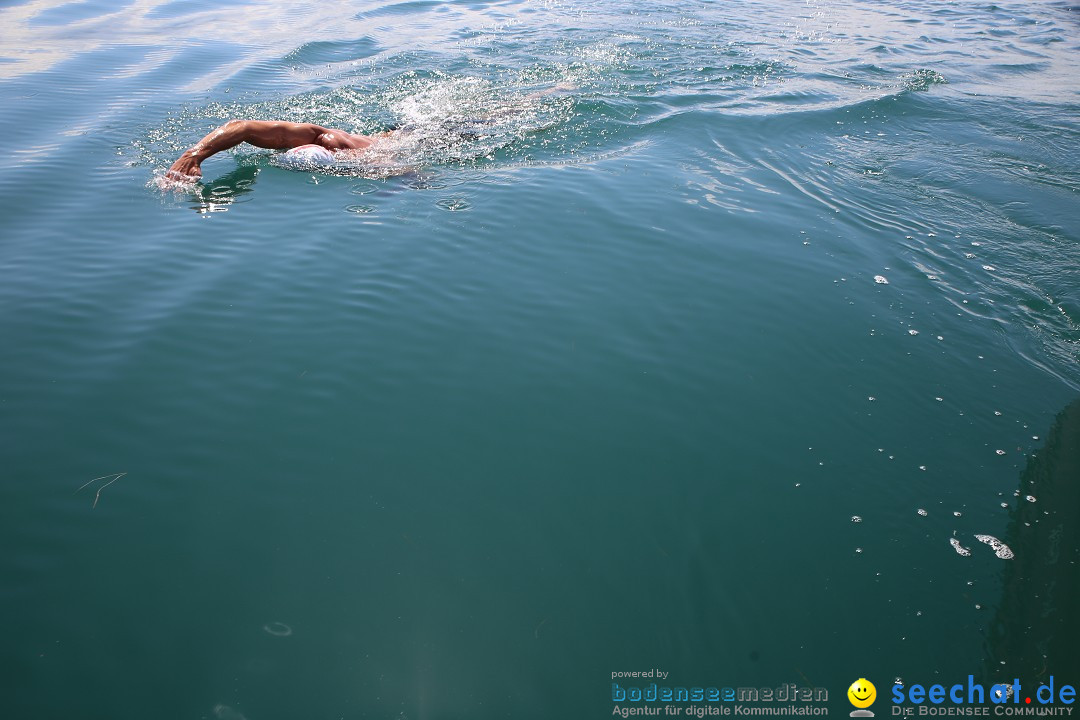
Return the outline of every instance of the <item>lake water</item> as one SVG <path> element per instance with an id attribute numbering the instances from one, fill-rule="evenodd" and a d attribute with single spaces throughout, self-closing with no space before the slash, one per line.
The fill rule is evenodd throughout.
<path id="1" fill-rule="evenodd" d="M 612 673 L 661 668 L 672 685 L 826 687 L 833 716 L 851 711 L 844 692 L 857 677 L 877 683 L 881 717 L 892 682 L 1079 680 L 1080 516 L 1080 8 L 1067 2 L 591 1 L 138 2 L 15 0 L 0 7 L 0 117 L 8 148 L 0 157 L 0 611 L 0 711 L 5 718 L 610 718 Z M 287 170 L 271 152 L 245 146 L 206 161 L 199 186 L 162 191 L 154 181 L 183 150 L 227 118 L 290 119 L 370 133 L 398 124 L 441 125 L 472 117 L 500 119 L 479 135 L 403 148 L 388 164 L 326 173 Z M 1015 556 L 1004 560 L 974 535 L 998 537 Z"/>

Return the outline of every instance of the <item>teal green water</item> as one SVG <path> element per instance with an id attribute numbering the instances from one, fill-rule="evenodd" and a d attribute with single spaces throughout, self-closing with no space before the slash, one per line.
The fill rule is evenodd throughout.
<path id="1" fill-rule="evenodd" d="M 827 687 L 833 717 L 847 714 L 846 687 L 859 676 L 877 683 L 881 717 L 890 683 L 1055 678 L 1080 685 L 1077 623 L 1080 420 L 1072 403 L 1080 396 L 1080 10 L 1062 2 L 571 2 L 108 3 L 41 1 L 0 7 L 0 117 L 8 148 L 0 157 L 0 612 L 0 712 L 7 718 L 609 718 L 611 672 L 659 667 L 682 685 Z M 407 149 L 386 166 L 326 175 L 280 168 L 272 153 L 245 148 L 209 160 L 197 189 L 160 191 L 154 181 L 182 150 L 228 117 L 314 121 L 366 133 L 391 125 L 497 113 L 514 109 L 491 135 Z M 973 535 L 1003 539 L 1017 556 L 1003 561 Z M 567 90 L 527 100 L 527 95 L 561 83 Z"/>

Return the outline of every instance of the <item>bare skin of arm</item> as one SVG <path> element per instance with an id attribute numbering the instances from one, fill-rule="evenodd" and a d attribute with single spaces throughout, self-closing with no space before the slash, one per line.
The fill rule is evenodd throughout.
<path id="1" fill-rule="evenodd" d="M 274 121 L 231 120 L 210 133 L 182 155 L 167 171 L 166 177 L 185 180 L 201 177 L 201 162 L 215 154 L 245 142 L 257 147 L 283 150 L 310 144 L 316 144 L 331 150 L 366 148 L 374 142 L 375 136 L 356 135 L 312 124 Z"/>

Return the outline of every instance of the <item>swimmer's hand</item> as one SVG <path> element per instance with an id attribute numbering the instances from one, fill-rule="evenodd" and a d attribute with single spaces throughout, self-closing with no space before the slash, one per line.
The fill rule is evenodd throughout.
<path id="1" fill-rule="evenodd" d="M 199 158 L 196 150 L 192 150 L 185 153 L 178 158 L 166 172 L 165 177 L 170 180 L 191 183 L 197 181 L 202 175 Z"/>

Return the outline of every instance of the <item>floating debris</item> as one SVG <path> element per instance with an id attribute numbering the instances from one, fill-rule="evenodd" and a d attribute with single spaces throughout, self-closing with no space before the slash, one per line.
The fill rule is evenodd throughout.
<path id="1" fill-rule="evenodd" d="M 100 485 L 97 489 L 91 509 L 95 508 L 103 490 L 107 487 L 126 475 L 127 472 L 120 473 L 115 473 L 95 478 L 87 482 L 78 488 L 75 492 L 77 493 L 91 484 L 99 480 L 108 480 Z"/>
<path id="2" fill-rule="evenodd" d="M 1014 555 L 1013 551 L 1005 544 L 994 536 L 978 534 L 974 537 L 981 542 L 990 546 L 995 552 L 998 558 L 1003 559 L 1012 559 Z"/>
<path id="3" fill-rule="evenodd" d="M 961 544 L 956 538 L 950 538 L 949 542 L 958 555 L 965 557 L 969 557 L 972 554 L 970 549 L 963 546 Z"/>
<path id="4" fill-rule="evenodd" d="M 880 275 L 875 275 L 874 278 L 875 283 L 886 285 L 890 283 L 884 276 Z"/>
<path id="5" fill-rule="evenodd" d="M 1005 451 L 1001 449 L 997 449 L 996 452 L 997 455 L 1002 456 L 1006 454 L 1006 452 Z"/>
<path id="6" fill-rule="evenodd" d="M 1025 498 L 1027 501 L 1032 503 L 1036 502 L 1036 500 L 1035 496 L 1031 495 L 1027 495 Z"/>
<path id="7" fill-rule="evenodd" d="M 916 512 L 921 516 L 927 516 L 928 514 L 927 510 L 920 508 Z"/>
<path id="8" fill-rule="evenodd" d="M 855 515 L 851 517 L 851 521 L 854 523 L 861 523 L 863 519 L 859 516 Z"/>
<path id="9" fill-rule="evenodd" d="M 909 329 L 908 332 L 909 335 L 914 336 L 918 335 L 920 331 L 913 329 Z"/>

